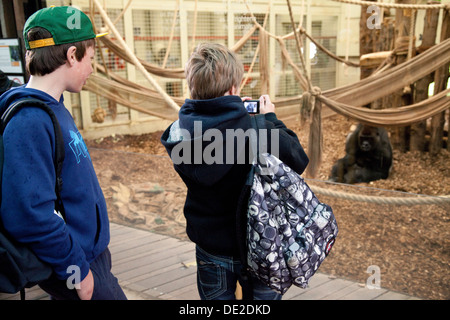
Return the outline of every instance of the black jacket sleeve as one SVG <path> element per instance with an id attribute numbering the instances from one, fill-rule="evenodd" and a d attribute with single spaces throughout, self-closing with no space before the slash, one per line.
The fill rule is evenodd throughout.
<path id="1" fill-rule="evenodd" d="M 309 162 L 309 160 L 296 134 L 292 130 L 288 129 L 284 123 L 276 117 L 275 113 L 268 113 L 263 116 L 265 116 L 267 132 L 268 152 L 274 154 L 273 151 L 277 152 L 275 143 L 278 143 L 278 157 L 295 171 L 299 174 L 302 174 L 306 168 Z M 278 130 L 278 134 L 272 134 L 270 130 Z M 275 139 L 278 137 L 276 142 Z"/>

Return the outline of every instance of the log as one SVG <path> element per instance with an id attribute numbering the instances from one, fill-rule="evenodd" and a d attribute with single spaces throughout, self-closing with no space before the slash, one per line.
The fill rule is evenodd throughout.
<path id="1" fill-rule="evenodd" d="M 437 29 L 440 10 L 438 9 L 430 9 L 426 11 L 424 22 L 424 27 L 421 46 L 422 49 L 418 52 L 423 52 L 436 44 Z M 423 121 L 411 126 L 411 133 L 410 150 L 415 151 L 426 151 L 426 121 Z M 415 94 L 414 101 L 419 102 L 428 99 L 428 88 L 433 79 L 432 73 L 415 82 Z M 432 1 L 428 4 L 440 4 L 436 1 Z"/>
<path id="2" fill-rule="evenodd" d="M 368 6 L 361 5 L 360 32 L 360 57 L 361 57 L 367 54 L 375 52 L 376 43 L 378 38 L 379 30 L 373 29 L 368 28 L 367 23 L 372 14 L 367 12 Z M 364 79 L 371 75 L 375 68 L 372 68 L 361 66 L 360 71 L 360 79 Z M 368 0 L 374 2 L 374 6 L 376 4 L 376 0 Z M 368 108 L 371 105 L 367 105 Z"/>
<path id="3" fill-rule="evenodd" d="M 410 37 L 410 29 L 413 22 L 413 10 L 409 9 L 396 9 L 395 28 L 395 34 L 397 49 L 403 41 L 403 39 Z M 393 148 L 404 152 L 408 151 L 410 136 L 410 127 L 400 127 L 391 130 L 391 141 Z M 412 86 L 408 86 L 401 90 L 393 94 L 393 107 L 399 107 L 413 104 L 412 103 L 412 92 L 413 90 Z M 408 61 L 408 54 L 406 51 L 403 55 L 402 53 L 397 53 L 397 65 L 401 64 Z M 396 4 L 412 4 L 412 0 L 396 0 Z"/>
<path id="4" fill-rule="evenodd" d="M 432 156 L 439 154 L 443 146 L 443 135 L 445 120 L 445 112 L 440 114 L 432 117 L 431 124 L 430 151 L 429 151 Z M 449 70 L 450 64 L 446 64 L 446 65 L 436 70 L 435 75 L 434 82 L 435 80 L 434 95 L 446 89 L 449 76 Z M 450 38 L 450 12 L 448 9 L 444 9 L 444 15 L 442 24 L 441 37 L 441 42 L 449 38 Z"/>
<path id="5" fill-rule="evenodd" d="M 377 52 L 365 54 L 360 57 L 360 65 L 361 67 L 372 68 L 377 67 L 387 59 L 392 53 L 392 51 L 380 51 L 382 52 Z"/>

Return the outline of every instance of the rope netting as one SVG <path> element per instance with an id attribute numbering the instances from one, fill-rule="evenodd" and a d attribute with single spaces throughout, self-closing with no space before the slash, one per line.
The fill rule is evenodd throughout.
<path id="1" fill-rule="evenodd" d="M 332 1 L 341 3 L 358 5 L 363 6 L 370 6 L 377 5 L 375 6 L 391 9 L 413 9 L 417 10 L 438 9 L 442 9 L 449 8 L 449 4 L 403 4 L 393 3 L 375 2 L 355 0 L 332 0 Z"/>

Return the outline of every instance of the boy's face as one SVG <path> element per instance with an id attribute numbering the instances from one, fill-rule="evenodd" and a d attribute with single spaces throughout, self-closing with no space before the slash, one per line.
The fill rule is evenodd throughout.
<path id="1" fill-rule="evenodd" d="M 81 91 L 87 80 L 93 71 L 92 65 L 92 61 L 95 55 L 95 51 L 94 47 L 87 47 L 85 55 L 80 62 L 76 60 L 73 66 L 72 65 L 73 71 L 73 76 L 68 86 L 67 91 L 77 93 Z"/>

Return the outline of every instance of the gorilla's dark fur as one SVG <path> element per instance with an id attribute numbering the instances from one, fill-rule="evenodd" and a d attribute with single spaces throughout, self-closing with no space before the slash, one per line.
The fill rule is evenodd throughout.
<path id="1" fill-rule="evenodd" d="M 392 149 L 387 131 L 383 128 L 379 127 L 375 127 L 359 124 L 355 131 L 349 134 L 347 138 L 345 147 L 346 155 L 337 161 L 332 168 L 330 180 L 337 182 L 350 183 L 366 182 L 388 178 L 390 169 L 392 165 Z"/>

